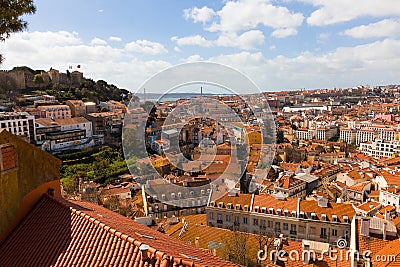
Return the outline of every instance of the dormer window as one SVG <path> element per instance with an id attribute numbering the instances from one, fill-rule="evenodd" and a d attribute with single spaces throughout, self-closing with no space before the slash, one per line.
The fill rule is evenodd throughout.
<path id="1" fill-rule="evenodd" d="M 178 198 L 181 198 L 182 197 L 182 193 L 180 192 L 178 192 Z"/>
<path id="2" fill-rule="evenodd" d="M 210 204 L 210 206 L 214 207 L 215 206 L 215 202 L 213 201 L 211 201 Z"/>
<path id="3" fill-rule="evenodd" d="M 236 204 L 235 209 L 237 210 L 241 210 L 241 205 L 240 204 Z"/>
<path id="4" fill-rule="evenodd" d="M 282 211 L 281 209 L 277 209 L 276 211 L 276 215 L 281 215 Z"/>
<path id="5" fill-rule="evenodd" d="M 327 215 L 326 214 L 322 214 L 321 216 L 323 221 L 328 221 Z"/>
<path id="6" fill-rule="evenodd" d="M 296 217 L 297 213 L 295 210 L 292 210 L 292 217 Z"/>
<path id="7" fill-rule="evenodd" d="M 299 218 L 305 218 L 305 213 L 302 211 L 300 211 L 299 216 Z"/>
<path id="8" fill-rule="evenodd" d="M 288 210 L 284 210 L 284 216 L 287 216 L 285 217 L 289 216 L 289 211 Z"/>
<path id="9" fill-rule="evenodd" d="M 259 212 L 259 206 L 255 206 L 254 210 L 255 212 Z"/>
<path id="10" fill-rule="evenodd" d="M 274 209 L 273 208 L 269 208 L 269 214 L 273 214 L 274 213 Z"/>
<path id="11" fill-rule="evenodd" d="M 171 198 L 173 199 L 177 198 L 176 197 L 175 193 L 171 193 Z"/>
<path id="12" fill-rule="evenodd" d="M 224 207 L 224 203 L 223 202 L 219 202 L 218 205 L 219 208 L 223 208 Z"/>
<path id="13" fill-rule="evenodd" d="M 233 209 L 233 207 L 232 203 L 228 203 L 227 206 L 228 209 Z"/>
<path id="14" fill-rule="evenodd" d="M 350 223 L 350 221 L 348 217 L 349 216 L 343 216 L 343 221 L 346 223 Z"/>
<path id="15" fill-rule="evenodd" d="M 201 190 L 201 195 L 204 195 L 205 194 L 205 190 Z"/>
<path id="16" fill-rule="evenodd" d="M 262 213 L 266 213 L 266 207 L 262 207 L 261 210 Z"/>
<path id="17" fill-rule="evenodd" d="M 163 194 L 161 195 L 162 199 L 163 200 L 167 199 L 166 198 L 165 194 Z"/>
<path id="18" fill-rule="evenodd" d="M 249 206 L 248 205 L 244 205 L 244 211 L 249 211 Z"/>
<path id="19" fill-rule="evenodd" d="M 190 191 L 190 195 L 193 196 L 194 196 L 194 191 Z"/>
<path id="20" fill-rule="evenodd" d="M 338 222 L 338 218 L 337 215 L 332 215 L 332 221 L 334 222 Z"/>
<path id="21" fill-rule="evenodd" d="M 316 220 L 317 220 L 317 216 L 316 213 L 312 212 L 311 215 L 311 219 Z"/>

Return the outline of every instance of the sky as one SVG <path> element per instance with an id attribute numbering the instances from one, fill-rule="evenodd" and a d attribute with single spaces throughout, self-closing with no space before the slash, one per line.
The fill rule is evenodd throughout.
<path id="1" fill-rule="evenodd" d="M 96 0 L 41 0 L 35 2 L 37 9 L 36 14 L 23 17 L 29 23 L 28 30 L 15 34 L 0 44 L 0 52 L 6 58 L 0 68 L 7 69 L 24 65 L 36 69 L 48 70 L 52 67 L 64 72 L 72 65 L 75 70 L 79 64 L 85 77 L 103 80 L 134 92 L 140 89 L 143 83 L 154 74 L 177 64 L 196 61 L 207 61 L 221 63 L 236 69 L 245 74 L 263 91 L 275 91 L 300 89 L 345 88 L 362 85 L 400 84 L 400 6 L 398 0 L 240 0 L 233 1 L 151 0 L 116 0 L 112 1 Z"/>

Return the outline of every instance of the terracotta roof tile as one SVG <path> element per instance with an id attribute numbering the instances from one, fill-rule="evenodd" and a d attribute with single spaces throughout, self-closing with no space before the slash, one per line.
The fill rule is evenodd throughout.
<path id="1" fill-rule="evenodd" d="M 92 203 L 65 200 L 59 197 L 50 197 L 45 195 L 10 235 L 0 245 L 0 266 L 162 266 L 179 266 L 237 266 L 231 263 L 175 240 L 170 237 L 113 212 Z M 147 260 L 142 260 L 139 248 L 143 243 L 149 245 Z"/>

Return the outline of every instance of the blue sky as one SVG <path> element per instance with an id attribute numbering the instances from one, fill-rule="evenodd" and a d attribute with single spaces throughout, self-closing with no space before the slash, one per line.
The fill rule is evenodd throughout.
<path id="1" fill-rule="evenodd" d="M 247 74 L 263 91 L 305 88 L 321 88 L 350 87 L 362 84 L 376 85 L 399 83 L 400 63 L 400 6 L 396 0 L 258 0 L 216 1 L 161 0 L 137 1 L 102 1 L 96 0 L 76 1 L 42 0 L 36 1 L 37 13 L 26 17 L 30 27 L 26 32 L 15 34 L 0 46 L 1 52 L 6 59 L 1 68 L 8 69 L 18 65 L 27 65 L 33 68 L 47 70 L 51 67 L 65 71 L 68 67 L 80 64 L 85 76 L 104 80 L 134 91 L 150 76 L 168 67 L 185 62 L 204 60 L 227 64 Z"/>

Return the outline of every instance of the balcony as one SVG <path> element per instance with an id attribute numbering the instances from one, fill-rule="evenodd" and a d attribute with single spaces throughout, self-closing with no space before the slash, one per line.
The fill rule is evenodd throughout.
<path id="1" fill-rule="evenodd" d="M 222 224 L 223 222 L 223 220 L 217 220 L 218 225 L 219 224 Z"/>
<path id="2" fill-rule="evenodd" d="M 326 235 L 322 234 L 320 236 L 321 239 L 327 239 L 327 235 L 325 234 Z"/>
<path id="3" fill-rule="evenodd" d="M 291 230 L 290 233 L 292 235 L 297 235 L 297 231 L 293 230 Z"/>
<path id="4" fill-rule="evenodd" d="M 240 226 L 240 222 L 235 221 L 234 224 L 234 226 Z"/>

